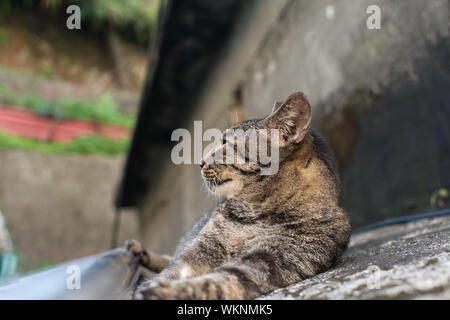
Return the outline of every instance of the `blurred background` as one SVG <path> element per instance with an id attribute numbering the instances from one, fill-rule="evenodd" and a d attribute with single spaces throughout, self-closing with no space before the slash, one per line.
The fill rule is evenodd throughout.
<path id="1" fill-rule="evenodd" d="M 113 217 L 113 199 L 135 122 L 139 99 L 146 74 L 149 45 L 159 9 L 159 0 L 118 1 L 84 0 L 79 1 L 45 0 L 34 1 L 1 0 L 0 5 L 0 207 L 12 240 L 12 249 L 19 257 L 19 271 L 26 271 L 106 250 L 110 246 Z M 81 30 L 70 30 L 65 26 L 68 15 L 65 10 L 72 3 L 81 8 Z M 136 222 L 125 217 L 122 226 L 123 234 L 132 236 L 136 230 Z"/>
<path id="2" fill-rule="evenodd" d="M 139 239 L 150 249 L 163 253 L 172 253 L 177 242 L 215 202 L 204 189 L 197 165 L 174 165 L 170 160 L 172 130 L 182 127 L 191 129 L 194 120 L 203 120 L 203 128 L 224 128 L 236 122 L 266 115 L 275 101 L 282 101 L 293 92 L 301 90 L 309 97 L 313 108 L 313 124 L 326 137 L 337 156 L 342 182 L 342 204 L 349 214 L 354 229 L 388 218 L 449 208 L 450 168 L 450 74 L 449 1 L 283 0 L 145 0 L 125 1 L 1 0 L 0 5 L 0 211 L 0 251 L 12 252 L 19 257 L 18 271 L 24 272 L 106 250 L 112 245 L 121 245 L 126 237 Z M 66 7 L 74 3 L 81 8 L 81 30 L 68 30 Z M 380 8 L 381 29 L 367 28 L 367 7 L 374 4 Z"/>

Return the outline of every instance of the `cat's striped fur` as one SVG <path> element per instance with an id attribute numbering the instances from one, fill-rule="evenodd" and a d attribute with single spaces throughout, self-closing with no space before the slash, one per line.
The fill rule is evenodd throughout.
<path id="1" fill-rule="evenodd" d="M 333 155 L 325 141 L 314 129 L 310 128 L 311 110 L 309 103 L 302 93 L 294 93 L 282 104 L 277 104 L 270 115 L 262 119 L 247 121 L 239 124 L 234 128 L 280 129 L 280 166 L 277 174 L 265 176 L 258 174 L 259 168 L 253 164 L 232 165 L 220 164 L 202 164 L 202 174 L 211 191 L 226 198 L 213 211 L 205 215 L 180 243 L 169 265 L 154 278 L 144 282 L 136 292 L 136 298 L 159 299 L 251 299 L 274 290 L 302 280 L 329 269 L 343 253 L 349 240 L 350 226 L 346 213 L 338 206 L 339 180 Z"/>

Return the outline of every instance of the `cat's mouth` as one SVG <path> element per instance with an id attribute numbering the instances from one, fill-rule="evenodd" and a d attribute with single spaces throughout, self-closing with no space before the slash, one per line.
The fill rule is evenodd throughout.
<path id="1" fill-rule="evenodd" d="M 215 189 L 223 186 L 233 181 L 233 179 L 229 178 L 225 179 L 215 178 L 211 179 L 205 179 L 208 185 L 211 189 Z"/>
<path id="2" fill-rule="evenodd" d="M 216 181 L 214 183 L 215 186 L 220 186 L 227 183 L 232 181 L 232 180 L 230 177 L 229 179 L 225 179 Z"/>
<path id="3" fill-rule="evenodd" d="M 219 175 L 218 174 L 210 175 L 204 175 L 203 177 L 207 185 L 207 188 L 213 193 L 217 195 L 224 195 L 228 197 L 232 197 L 238 192 L 242 190 L 243 185 L 240 179 L 227 172 L 226 172 Z"/>
<path id="4" fill-rule="evenodd" d="M 235 180 L 233 176 L 230 173 L 226 172 L 220 173 L 220 174 L 216 172 L 208 170 L 202 170 L 201 172 L 204 180 L 211 191 L 218 192 L 224 192 L 229 189 L 230 186 L 232 186 Z"/>

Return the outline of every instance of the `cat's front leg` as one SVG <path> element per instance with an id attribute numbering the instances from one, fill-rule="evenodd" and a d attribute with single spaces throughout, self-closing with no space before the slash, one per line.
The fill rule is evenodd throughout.
<path id="1" fill-rule="evenodd" d="M 239 284 L 233 280 L 231 276 L 220 273 L 212 273 L 194 278 L 182 280 L 168 281 L 164 279 L 160 279 L 150 282 L 146 289 L 138 291 L 135 296 L 136 299 L 154 300 L 187 300 L 240 299 L 244 299 L 243 291 Z"/>
<path id="2" fill-rule="evenodd" d="M 169 264 L 172 258 L 171 256 L 158 254 L 147 250 L 141 245 L 141 243 L 133 239 L 129 239 L 131 240 L 126 240 L 125 245 L 126 250 L 138 259 L 140 264 L 141 265 L 151 271 L 158 273 L 165 269 Z"/>
<path id="3" fill-rule="evenodd" d="M 215 260 L 210 258 L 215 256 L 204 249 L 204 245 L 199 247 L 196 247 L 197 249 L 202 248 L 203 252 L 189 251 L 185 252 L 182 256 L 174 259 L 162 272 L 140 284 L 136 291 L 135 297 L 138 298 L 144 292 L 149 292 L 156 288 L 167 288 L 174 284 L 209 273 L 216 265 L 223 261 L 222 255 Z M 166 296 L 162 299 L 175 299 L 173 293 L 169 292 L 166 294 L 160 294 Z M 180 288 L 177 287 L 170 291 L 176 291 Z"/>
<path id="4" fill-rule="evenodd" d="M 247 256 L 237 261 L 224 264 L 216 268 L 210 273 L 188 279 L 172 281 L 155 281 L 149 284 L 144 291 L 142 289 L 136 297 L 138 299 L 163 299 L 210 300 L 217 299 L 221 300 L 236 299 L 252 299 L 269 292 L 279 287 L 286 285 L 286 279 L 280 276 L 281 272 L 272 260 L 272 257 L 266 261 L 261 257 L 259 252 L 252 252 Z"/>

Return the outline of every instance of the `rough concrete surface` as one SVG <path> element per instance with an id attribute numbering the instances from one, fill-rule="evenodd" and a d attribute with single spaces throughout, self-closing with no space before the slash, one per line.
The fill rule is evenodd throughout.
<path id="1" fill-rule="evenodd" d="M 261 299 L 450 299 L 450 216 L 417 221 L 406 224 L 386 227 L 353 235 L 348 249 L 336 267 L 309 279 L 282 289 L 277 290 Z"/>

